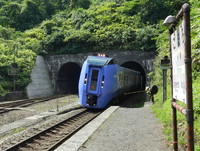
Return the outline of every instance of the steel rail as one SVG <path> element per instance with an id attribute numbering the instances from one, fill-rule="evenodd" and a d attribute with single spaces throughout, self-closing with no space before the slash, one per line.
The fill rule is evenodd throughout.
<path id="1" fill-rule="evenodd" d="M 90 110 L 85 110 L 75 115 L 56 124 L 34 135 L 12 146 L 4 150 L 5 151 L 16 151 L 26 149 L 26 150 L 32 148 L 30 149 L 35 149 L 31 143 L 36 144 L 34 143 L 40 144 L 40 141 L 42 141 L 42 139 L 45 139 L 45 142 L 51 139 L 53 138 L 59 139 L 53 144 L 53 146 L 51 142 L 49 146 L 49 144 L 45 144 L 47 145 L 45 151 L 51 151 L 55 149 L 65 141 L 69 138 L 76 132 L 100 114 L 102 111 L 91 112 Z M 59 138 L 60 136 L 59 131 L 62 131 L 62 127 L 63 129 L 68 126 L 67 125 L 69 126 L 74 123 L 72 122 L 80 122 L 81 124 L 75 126 L 77 127 L 72 127 L 70 132 L 66 132 L 66 134 L 62 134 L 65 136 L 61 136 L 61 138 Z M 85 120 L 87 121 L 82 122 L 82 118 L 84 118 L 84 116 L 89 116 L 87 115 L 92 116 L 89 118 Z M 50 138 L 51 136 L 52 134 L 52 138 Z M 46 139 L 44 138 L 47 138 L 47 140 Z M 53 141 L 55 141 L 54 139 Z M 42 150 L 44 150 L 43 148 Z M 44 144 L 43 145 L 44 147 Z"/>
<path id="2" fill-rule="evenodd" d="M 0 114 L 8 112 L 13 110 L 17 110 L 21 107 L 26 107 L 31 105 L 40 103 L 48 101 L 54 99 L 59 98 L 64 96 L 54 96 L 52 97 L 45 97 L 41 98 L 29 99 L 14 101 L 13 101 L 6 103 L 1 103 L 0 106 Z M 34 101 L 39 100 L 41 101 L 36 102 Z"/>

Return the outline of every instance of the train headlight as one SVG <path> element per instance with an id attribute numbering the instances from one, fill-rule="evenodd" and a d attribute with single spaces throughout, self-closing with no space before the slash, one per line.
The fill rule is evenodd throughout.
<path id="1" fill-rule="evenodd" d="M 101 84 L 101 88 L 103 88 L 104 84 L 104 76 L 103 76 Z"/>
<path id="2" fill-rule="evenodd" d="M 86 73 L 84 81 L 84 85 L 86 85 L 87 81 L 87 75 Z"/>
<path id="3" fill-rule="evenodd" d="M 102 57 L 108 57 L 108 55 L 104 54 L 97 54 L 97 56 Z"/>
<path id="4" fill-rule="evenodd" d="M 87 79 L 84 79 L 84 85 L 86 85 L 87 81 Z"/>

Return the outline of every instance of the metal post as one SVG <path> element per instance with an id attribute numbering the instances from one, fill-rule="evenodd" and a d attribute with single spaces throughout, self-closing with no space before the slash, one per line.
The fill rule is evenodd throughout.
<path id="1" fill-rule="evenodd" d="M 59 112 L 59 104 L 58 97 L 56 100 L 57 112 Z"/>
<path id="2" fill-rule="evenodd" d="M 177 125 L 177 111 L 175 107 L 173 105 L 172 108 L 172 121 L 173 135 L 173 145 L 174 151 L 178 151 L 178 140 Z M 175 99 L 172 99 L 172 102 L 175 102 Z"/>
<path id="3" fill-rule="evenodd" d="M 161 60 L 161 67 L 160 68 L 162 69 L 163 75 L 163 103 L 167 98 L 167 69 L 170 69 L 170 59 L 169 61 L 168 56 L 163 56 L 163 58 Z"/>
<path id="4" fill-rule="evenodd" d="M 183 16 L 185 20 L 184 23 L 185 37 L 185 64 L 186 82 L 186 99 L 187 109 L 186 113 L 187 127 L 188 147 L 188 151 L 194 151 L 194 124 L 193 126 L 194 120 L 193 106 L 192 95 L 192 81 L 191 58 L 191 46 L 190 29 L 190 8 L 189 4 L 184 4 L 182 8 L 183 12 Z"/>
<path id="5" fill-rule="evenodd" d="M 176 108 L 172 105 L 171 104 L 172 110 L 172 120 L 173 136 L 173 145 L 174 151 L 178 151 L 178 142 L 177 127 L 177 113 Z M 173 98 L 173 74 L 172 61 L 172 57 L 171 46 L 171 42 L 170 38 L 171 39 L 170 37 L 173 32 L 173 27 L 170 27 L 169 30 L 169 35 L 170 51 L 170 61 L 171 71 L 170 69 L 171 75 L 170 74 L 171 82 L 171 93 L 172 103 L 177 101 L 174 99 Z"/>
<path id="6" fill-rule="evenodd" d="M 167 70 L 165 69 L 163 69 L 163 102 L 166 101 L 167 97 L 167 81 L 166 83 L 167 79 Z"/>

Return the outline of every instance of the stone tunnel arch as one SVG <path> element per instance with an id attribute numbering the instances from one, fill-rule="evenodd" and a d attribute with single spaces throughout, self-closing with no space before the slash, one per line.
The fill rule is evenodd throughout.
<path id="1" fill-rule="evenodd" d="M 78 92 L 78 85 L 79 79 L 81 68 L 77 63 L 72 62 L 68 62 L 68 63 L 63 64 L 60 68 L 58 72 L 57 81 L 57 89 L 56 93 L 59 94 L 77 94 Z"/>
<path id="2" fill-rule="evenodd" d="M 141 90 L 144 90 L 146 85 L 146 74 L 144 68 L 142 67 L 143 66 L 138 63 L 134 61 L 126 61 L 128 62 L 124 62 L 124 63 L 120 65 L 123 67 L 130 69 L 135 70 L 140 72 L 142 77 L 142 85 Z"/>

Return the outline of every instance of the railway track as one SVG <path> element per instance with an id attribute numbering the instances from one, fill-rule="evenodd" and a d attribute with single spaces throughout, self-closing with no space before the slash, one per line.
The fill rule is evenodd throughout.
<path id="1" fill-rule="evenodd" d="M 8 112 L 12 110 L 16 110 L 21 108 L 23 107 L 27 107 L 27 106 L 43 102 L 48 101 L 52 99 L 63 97 L 64 96 L 51 96 L 53 97 L 48 97 L 33 99 L 29 99 L 14 101 L 2 103 L 0 105 L 0 114 L 3 113 Z"/>
<path id="2" fill-rule="evenodd" d="M 102 112 L 103 111 L 98 111 L 86 110 L 68 119 L 66 119 L 32 136 L 4 150 L 5 151 L 32 151 L 30 150 L 39 151 L 51 151 L 55 149 L 61 144 L 69 138 L 76 132 L 88 123 Z"/>

